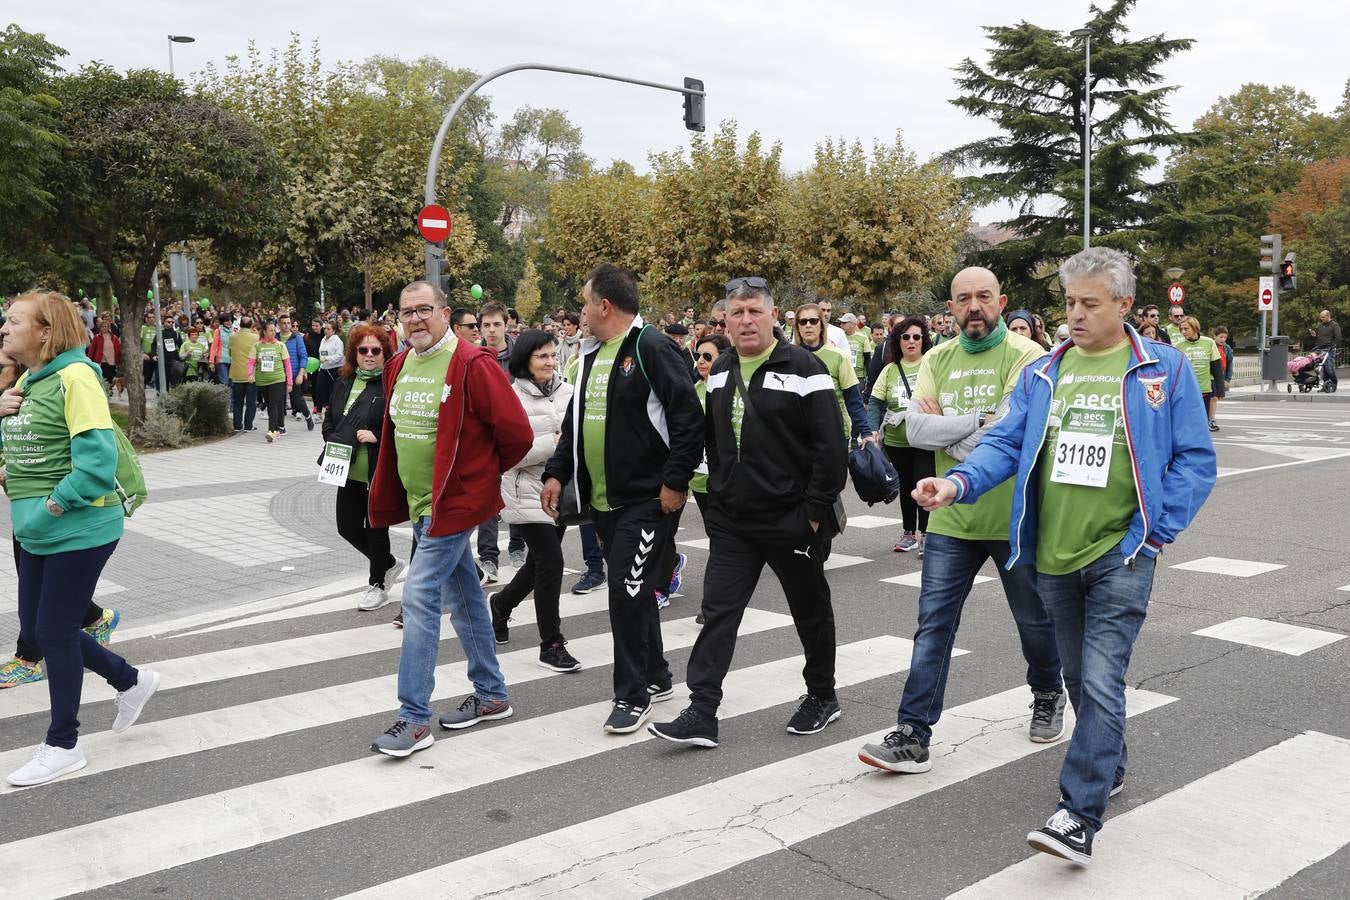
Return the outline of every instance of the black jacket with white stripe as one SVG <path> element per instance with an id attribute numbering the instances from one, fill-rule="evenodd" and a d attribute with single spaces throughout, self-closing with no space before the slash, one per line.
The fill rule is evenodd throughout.
<path id="1" fill-rule="evenodd" d="M 813 353 L 780 340 L 768 359 L 756 370 L 745 387 L 749 402 L 742 419 L 741 440 L 738 447 L 732 424 L 733 405 L 737 398 L 736 376 L 741 360 L 733 349 L 719 357 L 708 379 L 705 429 L 711 502 L 732 519 L 744 517 L 757 522 L 773 522 L 803 506 L 809 520 L 833 524 L 832 507 L 846 484 L 847 448 L 834 383 L 824 365 Z"/>

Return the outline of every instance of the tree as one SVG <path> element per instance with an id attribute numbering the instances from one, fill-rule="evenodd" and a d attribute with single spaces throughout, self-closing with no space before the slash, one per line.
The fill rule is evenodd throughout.
<path id="1" fill-rule="evenodd" d="M 1160 85 L 1159 66 L 1194 42 L 1157 35 L 1127 41 L 1124 20 L 1136 0 L 1116 0 L 1105 9 L 1091 5 L 1092 82 L 1090 87 L 1092 147 L 1084 147 L 1084 55 L 1081 42 L 1069 35 L 1026 23 L 984 28 L 993 44 L 987 67 L 968 58 L 957 68 L 962 95 L 951 102 L 971 115 L 993 120 L 1002 134 L 957 147 L 946 155 L 954 163 L 986 170 L 963 181 L 970 199 L 977 204 L 1009 203 L 1018 215 L 1000 224 L 1020 235 L 981 254 L 981 261 L 997 271 L 1019 303 L 1041 310 L 1050 303 L 1049 278 L 1037 277 L 1038 270 L 1080 249 L 1083 214 L 1082 172 L 1084 155 L 1092 155 L 1092 242 L 1121 249 L 1142 258 L 1154 212 L 1146 173 L 1157 161 L 1157 152 L 1188 145 L 1190 138 L 1175 131 L 1166 118 L 1166 101 L 1174 87 Z"/>
<path id="2" fill-rule="evenodd" d="M 539 274 L 532 257 L 527 256 L 522 277 L 516 288 L 513 305 L 517 312 L 522 323 L 528 323 L 534 320 L 540 310 L 541 302 L 541 296 Z"/>
<path id="3" fill-rule="evenodd" d="M 786 278 L 789 268 L 783 245 L 779 203 L 785 182 L 780 169 L 781 145 L 775 144 L 766 150 L 757 131 L 749 134 L 743 151 L 739 149 L 735 122 L 727 121 L 712 138 L 694 134 L 688 158 L 680 151 L 652 154 L 653 190 L 641 256 L 647 261 L 644 289 L 652 301 L 673 307 L 704 306 L 709 299 L 721 297 L 724 283 L 737 276 L 758 275 L 775 282 Z"/>
<path id="4" fill-rule="evenodd" d="M 225 259 L 240 259 L 255 251 L 277 223 L 281 173 L 269 145 L 249 122 L 205 98 L 186 96 L 180 82 L 154 70 L 133 71 L 123 76 L 98 63 L 53 81 L 52 93 L 60 102 L 58 131 L 67 145 L 58 162 L 51 166 L 49 183 L 55 210 L 50 240 L 61 250 L 85 252 L 103 267 L 120 302 L 122 333 L 138 334 L 151 281 L 169 243 L 208 239 Z M 130 423 L 136 429 L 146 413 L 139 342 L 124 343 Z"/>
<path id="5" fill-rule="evenodd" d="M 38 274 L 46 250 L 34 221 L 52 210 L 52 195 L 46 184 L 46 169 L 56 160 L 63 143 L 56 129 L 58 100 L 49 93 L 50 78 L 59 70 L 56 60 L 67 52 L 45 40 L 43 35 L 29 33 L 12 24 L 0 34 L 0 145 L 6 148 L 0 156 L 0 241 L 7 249 L 0 263 L 0 292 L 26 288 Z"/>
<path id="6" fill-rule="evenodd" d="M 512 120 L 502 128 L 488 170 L 490 179 L 504 199 L 499 226 L 507 232 L 522 219 L 529 223 L 542 218 L 548 207 L 551 185 L 561 180 L 581 175 L 590 163 L 581 150 L 583 132 L 559 109 L 541 109 L 525 106 L 518 110 Z"/>
<path id="7" fill-rule="evenodd" d="M 892 145 L 875 144 L 869 155 L 857 141 L 850 145 L 828 141 L 817 146 L 814 167 L 788 180 L 782 212 L 784 242 L 796 276 L 813 292 L 859 303 L 874 316 L 880 314 L 884 299 L 913 288 L 947 267 L 968 220 L 955 181 L 942 165 L 919 164 L 897 136 Z"/>
<path id="8" fill-rule="evenodd" d="M 651 179 L 637 176 L 629 163 L 616 163 L 604 173 L 588 173 L 579 178 L 559 182 L 553 186 L 549 213 L 540 228 L 545 247 L 555 258 L 562 273 L 580 279 L 599 263 L 610 262 L 639 272 L 646 269 L 643 234 L 647 226 L 652 188 Z"/>

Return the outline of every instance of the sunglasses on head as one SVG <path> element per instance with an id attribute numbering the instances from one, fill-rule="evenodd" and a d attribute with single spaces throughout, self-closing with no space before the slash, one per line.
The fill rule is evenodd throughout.
<path id="1" fill-rule="evenodd" d="M 356 348 L 356 352 L 361 355 L 366 355 L 371 356 L 383 354 L 383 348 L 379 347 L 360 346 Z"/>
<path id="2" fill-rule="evenodd" d="M 717 358 L 716 354 L 705 352 L 701 352 L 697 354 L 697 359 L 711 363 Z"/>
<path id="3" fill-rule="evenodd" d="M 727 296 L 745 288 L 761 290 L 768 288 L 768 283 L 766 279 L 761 277 L 743 277 L 733 279 L 725 284 L 725 288 Z"/>

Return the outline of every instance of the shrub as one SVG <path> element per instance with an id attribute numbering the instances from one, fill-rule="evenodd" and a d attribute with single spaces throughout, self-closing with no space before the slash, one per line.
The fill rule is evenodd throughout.
<path id="1" fill-rule="evenodd" d="M 202 382 L 187 382 L 171 389 L 165 397 L 162 406 L 164 412 L 180 420 L 188 435 L 195 437 L 210 437 L 232 434 L 232 423 L 230 411 L 230 392 L 226 386 Z"/>
<path id="2" fill-rule="evenodd" d="M 132 435 L 134 441 L 137 445 L 147 448 L 178 448 L 190 443 L 192 439 L 181 419 L 157 408 L 149 411 L 143 423 Z"/>

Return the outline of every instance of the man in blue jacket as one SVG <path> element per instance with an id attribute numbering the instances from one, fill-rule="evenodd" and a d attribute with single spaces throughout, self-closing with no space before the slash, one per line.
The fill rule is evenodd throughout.
<path id="1" fill-rule="evenodd" d="M 293 330 L 291 315 L 283 313 L 279 318 L 278 339 L 286 345 L 290 358 L 293 376 L 293 384 L 290 394 L 290 403 L 292 411 L 297 417 L 303 417 L 310 432 L 315 428 L 315 421 L 306 401 L 304 384 L 307 377 L 308 354 L 304 341 L 304 337 L 299 331 Z"/>
<path id="2" fill-rule="evenodd" d="M 1082 865 L 1090 864 L 1094 834 L 1100 830 L 1108 798 L 1123 789 L 1125 769 L 1125 676 L 1134 643 L 1146 615 L 1157 555 L 1188 526 L 1215 484 L 1216 461 L 1197 380 L 1185 355 L 1170 347 L 1144 340 L 1125 321 L 1134 303 L 1135 277 L 1128 259 L 1116 250 L 1090 247 L 1070 258 L 1060 268 L 1070 340 L 1049 356 L 1026 367 L 1013 392 L 1009 411 L 961 465 L 915 486 L 914 496 L 926 509 L 971 502 L 1015 474 L 1008 565 L 1035 563 L 1038 591 L 1054 624 L 1066 688 L 1078 718 L 1060 777 L 1061 802 L 1045 826 L 1027 835 L 1031 847 Z"/>

